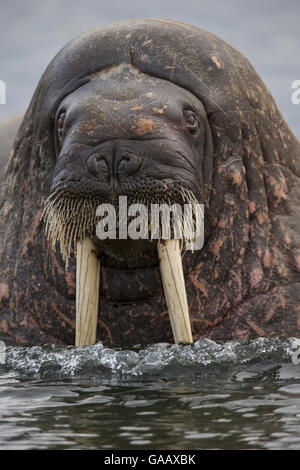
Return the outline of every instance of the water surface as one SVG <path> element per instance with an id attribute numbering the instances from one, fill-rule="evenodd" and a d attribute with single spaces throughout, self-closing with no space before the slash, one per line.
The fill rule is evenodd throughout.
<path id="1" fill-rule="evenodd" d="M 0 449 L 218 449 L 300 449 L 300 366 L 296 364 L 298 357 L 299 340 L 259 339 L 249 342 L 228 342 L 222 345 L 209 340 L 198 341 L 192 346 L 157 344 L 143 349 L 119 350 L 104 348 L 101 343 L 86 348 L 61 347 L 46 345 L 42 347 L 16 347 L 7 349 L 5 362 L 0 369 Z"/>

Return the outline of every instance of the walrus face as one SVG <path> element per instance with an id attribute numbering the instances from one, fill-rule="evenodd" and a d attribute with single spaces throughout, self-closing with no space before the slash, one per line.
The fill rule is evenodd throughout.
<path id="1" fill-rule="evenodd" d="M 56 112 L 55 127 L 57 160 L 53 178 L 50 197 L 46 206 L 46 216 L 56 211 L 55 218 L 48 217 L 49 229 L 67 248 L 64 254 L 68 257 L 72 243 L 88 233 L 92 237 L 95 232 L 95 215 L 97 206 L 101 203 L 117 203 L 119 195 L 127 195 L 129 204 L 140 202 L 144 203 L 184 202 L 184 195 L 188 195 L 195 200 L 201 201 L 203 155 L 205 146 L 206 125 L 207 121 L 203 105 L 192 93 L 168 81 L 146 75 L 128 65 L 123 65 L 92 75 L 90 81 L 63 99 Z M 118 244 L 102 243 L 107 249 L 113 247 L 116 254 L 129 256 L 133 252 L 136 257 L 140 250 L 125 249 Z M 61 219 L 61 228 L 56 222 Z M 82 210 L 80 218 L 78 210 Z"/>
<path id="2" fill-rule="evenodd" d="M 198 192 L 201 179 L 201 155 L 203 151 L 205 127 L 201 121 L 205 119 L 204 108 L 198 99 L 189 92 L 170 82 L 142 74 L 130 66 L 122 66 L 93 75 L 91 81 L 66 97 L 60 104 L 56 114 L 57 162 L 51 191 L 63 186 L 83 194 L 99 194 L 108 201 L 115 195 L 145 191 L 150 192 L 159 188 L 162 181 L 180 182 L 191 190 Z"/>

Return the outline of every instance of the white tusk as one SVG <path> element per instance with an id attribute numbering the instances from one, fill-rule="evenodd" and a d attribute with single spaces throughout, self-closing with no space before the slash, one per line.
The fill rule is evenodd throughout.
<path id="1" fill-rule="evenodd" d="M 96 342 L 99 295 L 100 271 L 100 260 L 97 255 L 97 248 L 89 237 L 77 242 L 77 256 L 76 279 L 76 331 L 75 346 L 83 346 L 97 343 Z"/>
<path id="2" fill-rule="evenodd" d="M 180 245 L 180 240 L 173 239 L 175 240 L 161 240 L 158 244 L 158 255 L 160 262 L 160 268 L 165 295 L 172 329 L 175 343 L 192 343 L 193 341 L 185 286 L 185 282 L 183 272 Z"/>

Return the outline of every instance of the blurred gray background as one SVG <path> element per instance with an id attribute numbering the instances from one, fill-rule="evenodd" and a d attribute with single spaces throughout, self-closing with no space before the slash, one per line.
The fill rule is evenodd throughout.
<path id="1" fill-rule="evenodd" d="M 300 105 L 291 104 L 292 91 L 291 86 L 293 80 L 300 79 L 300 30 L 299 26 L 300 14 L 300 0 L 191 0 L 187 1 L 161 0 L 87 0 L 81 1 L 72 0 L 0 0 L 0 79 L 6 81 L 7 91 L 7 104 L 0 106 L 0 120 L 25 111 L 39 79 L 51 59 L 66 42 L 89 29 L 109 23 L 124 19 L 143 17 L 156 17 L 174 19 L 193 24 L 216 34 L 239 49 L 252 63 L 271 91 L 281 111 L 296 135 L 300 137 L 299 119 L 300 115 Z"/>

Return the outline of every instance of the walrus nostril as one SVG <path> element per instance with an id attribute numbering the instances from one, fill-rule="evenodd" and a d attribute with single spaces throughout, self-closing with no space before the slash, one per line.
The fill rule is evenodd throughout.
<path id="1" fill-rule="evenodd" d="M 118 167 L 118 172 L 122 171 L 127 169 L 130 164 L 130 158 L 128 157 L 123 157 L 120 161 Z"/>
<path id="2" fill-rule="evenodd" d="M 89 172 L 91 174 L 99 180 L 108 180 L 112 177 L 123 179 L 137 172 L 141 163 L 141 157 L 131 149 L 122 149 L 118 148 L 118 144 L 113 145 L 109 143 L 102 149 L 97 151 L 88 157 L 86 165 Z"/>
<path id="3" fill-rule="evenodd" d="M 139 155 L 138 155 L 134 153 L 125 153 L 127 154 L 122 154 L 116 159 L 116 163 L 115 167 L 118 178 L 121 179 L 129 176 L 137 172 L 140 166 L 141 159 L 140 159 Z"/>
<path id="4" fill-rule="evenodd" d="M 97 153 L 90 156 L 87 161 L 87 168 L 89 172 L 90 173 L 98 179 L 103 179 L 103 178 L 107 179 L 109 174 L 109 170 L 107 160 L 105 156 L 101 153 Z"/>
<path id="5" fill-rule="evenodd" d="M 130 161 L 130 157 L 128 156 L 125 156 L 121 157 L 121 158 L 119 162 L 119 166 L 124 162 L 128 162 Z"/>

